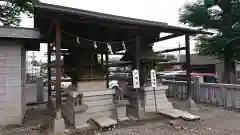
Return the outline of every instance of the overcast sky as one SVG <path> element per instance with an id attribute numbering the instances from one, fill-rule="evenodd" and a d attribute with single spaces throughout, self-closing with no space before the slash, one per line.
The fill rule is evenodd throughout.
<path id="1" fill-rule="evenodd" d="M 162 22 L 165 22 L 171 25 L 179 26 L 183 26 L 184 25 L 180 25 L 178 21 L 179 17 L 179 8 L 181 8 L 185 2 L 193 2 L 197 0 L 41 0 L 41 2 L 43 2 L 58 5 L 66 6 L 70 7 L 83 9 L 93 11 L 110 14 L 123 16 L 128 17 L 143 19 Z M 178 37 L 180 38 L 175 38 L 170 40 L 164 41 L 160 43 L 155 44 L 154 49 L 155 50 L 161 50 L 170 48 L 174 48 L 178 47 L 179 43 L 184 46 L 184 37 Z M 23 21 L 21 22 L 21 26 L 24 27 L 33 27 L 33 19 L 30 19 L 24 15 L 22 17 Z M 46 51 L 47 46 L 43 44 L 42 46 L 41 44 L 41 52 L 35 54 L 37 55 L 37 59 L 39 59 L 43 56 Z M 194 46 L 194 42 L 192 40 L 191 45 L 191 52 L 193 53 Z M 183 53 L 185 52 L 180 52 Z"/>

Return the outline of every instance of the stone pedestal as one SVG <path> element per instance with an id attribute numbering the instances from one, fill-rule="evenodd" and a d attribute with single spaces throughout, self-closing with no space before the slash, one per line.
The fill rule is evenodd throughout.
<path id="1" fill-rule="evenodd" d="M 139 112 L 137 110 L 136 98 L 135 101 L 136 102 L 130 102 L 129 107 L 128 105 L 127 112 L 128 116 L 132 116 L 136 118 L 139 117 L 139 119 L 143 119 L 152 118 L 156 116 L 152 115 L 153 111 L 155 113 L 156 111 L 156 106 L 157 108 L 157 109 L 172 108 L 172 104 L 168 100 L 165 93 L 168 88 L 168 86 L 166 85 L 159 85 L 155 88 L 156 100 L 156 105 L 155 107 L 155 102 L 154 89 L 150 85 L 148 86 L 141 87 L 140 92 L 140 102 L 139 107 L 140 105 Z"/>
<path id="2" fill-rule="evenodd" d="M 126 105 L 129 104 L 128 100 L 118 100 L 120 101 L 115 101 L 116 108 L 115 117 L 118 121 L 122 121 L 129 120 L 128 116 L 127 118 L 126 109 Z"/>
<path id="3" fill-rule="evenodd" d="M 144 89 L 145 102 L 144 106 L 145 108 L 145 112 L 156 112 L 156 108 L 158 111 L 159 109 L 172 108 L 172 103 L 168 101 L 167 97 L 166 96 L 166 91 L 168 88 L 168 86 L 166 85 L 158 85 L 155 89 L 155 97 L 154 94 L 154 88 L 150 86 L 145 86 Z M 155 99 L 156 101 L 156 106 L 155 103 Z"/>
<path id="4" fill-rule="evenodd" d="M 80 90 L 76 88 L 66 90 L 68 94 L 68 96 L 66 102 L 64 106 L 64 115 L 69 122 L 69 123 L 74 125 L 77 129 L 77 127 L 81 127 L 86 124 L 88 120 L 93 118 L 105 116 L 108 117 L 112 117 L 113 115 L 114 107 L 113 98 L 114 90 L 110 89 L 94 90 L 87 89 L 89 90 L 84 90 L 82 89 Z"/>
<path id="5" fill-rule="evenodd" d="M 189 111 L 197 111 L 198 109 L 196 106 L 195 101 L 194 103 L 194 99 L 193 101 L 190 97 L 188 100 L 187 98 L 186 105 Z"/>
<path id="6" fill-rule="evenodd" d="M 65 130 L 65 123 L 63 118 L 58 118 L 60 119 L 54 119 L 53 128 L 53 133 L 55 134 L 59 133 L 63 133 Z"/>
<path id="7" fill-rule="evenodd" d="M 62 113 L 61 109 L 57 109 L 59 110 L 56 110 L 56 117 L 53 122 L 53 133 L 55 134 L 59 133 L 63 133 L 65 130 L 65 123 L 63 117 L 62 119 L 61 111 Z"/>

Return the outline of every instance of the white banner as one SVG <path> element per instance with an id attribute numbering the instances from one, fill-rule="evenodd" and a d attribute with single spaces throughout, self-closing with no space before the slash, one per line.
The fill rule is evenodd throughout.
<path id="1" fill-rule="evenodd" d="M 140 88 L 139 74 L 139 70 L 135 69 L 132 71 L 133 79 L 133 88 Z"/>
<path id="2" fill-rule="evenodd" d="M 152 87 L 154 87 L 155 88 L 157 84 L 156 79 L 156 71 L 155 70 L 151 70 L 151 83 Z"/>

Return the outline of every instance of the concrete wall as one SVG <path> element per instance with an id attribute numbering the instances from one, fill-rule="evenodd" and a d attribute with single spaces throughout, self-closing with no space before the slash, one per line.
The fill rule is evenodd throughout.
<path id="1" fill-rule="evenodd" d="M 209 56 L 201 56 L 197 54 L 191 54 L 190 59 L 191 66 L 192 65 L 201 65 L 212 64 L 216 64 L 221 62 L 213 57 Z M 185 59 L 185 55 L 181 55 L 180 57 L 180 61 L 183 62 L 187 61 Z"/>
<path id="2" fill-rule="evenodd" d="M 24 98 L 25 94 L 24 93 L 24 89 L 26 85 L 25 68 L 26 67 L 25 60 L 26 56 L 24 55 L 26 54 L 23 45 L 20 44 L 15 42 L 7 41 L 0 41 L 0 126 L 12 124 L 22 124 L 22 120 L 25 114 L 25 110 L 26 110 Z"/>

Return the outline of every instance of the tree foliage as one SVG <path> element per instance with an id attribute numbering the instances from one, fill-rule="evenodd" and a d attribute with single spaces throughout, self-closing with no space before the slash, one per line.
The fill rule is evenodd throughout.
<path id="1" fill-rule="evenodd" d="M 195 3 L 186 3 L 180 11 L 180 22 L 188 25 L 192 27 L 195 27 L 207 30 L 211 30 L 217 33 L 212 36 L 199 36 L 197 42 L 196 49 L 200 54 L 214 56 L 221 60 L 225 63 L 225 72 L 236 72 L 232 70 L 236 67 L 231 67 L 236 60 L 240 60 L 240 44 L 239 46 L 240 38 L 240 29 L 236 29 L 239 25 L 240 19 L 240 0 L 199 0 Z"/>
<path id="2" fill-rule="evenodd" d="M 10 25 L 19 26 L 19 24 L 21 21 L 21 13 L 28 15 L 30 17 L 32 17 L 33 11 L 33 4 L 32 4 L 34 0 L 0 0 L 0 21 L 5 25 Z"/>

